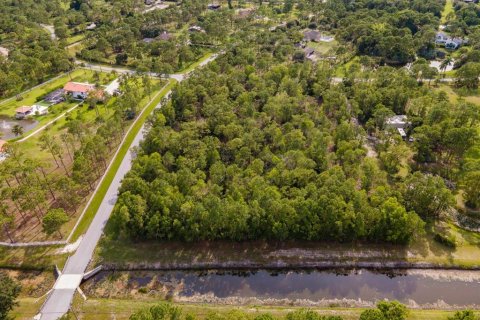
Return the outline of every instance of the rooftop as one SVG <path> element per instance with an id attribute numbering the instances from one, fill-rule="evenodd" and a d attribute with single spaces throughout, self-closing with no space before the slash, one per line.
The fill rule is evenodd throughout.
<path id="1" fill-rule="evenodd" d="M 314 30 L 304 31 L 304 38 L 305 40 L 314 41 L 312 40 L 316 41 L 320 39 L 321 37 L 321 33 L 318 31 Z"/>
<path id="2" fill-rule="evenodd" d="M 389 117 L 386 121 L 387 124 L 403 124 L 407 123 L 407 116 L 405 115 L 394 115 L 396 116 Z"/>
<path id="3" fill-rule="evenodd" d="M 94 85 L 93 84 L 83 83 L 73 82 L 69 82 L 64 86 L 64 90 L 70 92 L 81 92 L 85 93 L 90 91 L 94 89 Z"/>
<path id="4" fill-rule="evenodd" d="M 28 106 L 24 106 L 20 107 L 16 109 L 16 113 L 26 113 L 32 111 L 32 107 Z"/>
<path id="5" fill-rule="evenodd" d="M 3 47 L 0 46 L 0 55 L 7 56 L 8 56 L 9 52 L 9 50 L 7 48 Z"/>

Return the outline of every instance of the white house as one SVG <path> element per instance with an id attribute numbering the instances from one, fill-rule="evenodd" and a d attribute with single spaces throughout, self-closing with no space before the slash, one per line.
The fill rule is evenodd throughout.
<path id="1" fill-rule="evenodd" d="M 32 114 L 35 115 L 46 115 L 48 112 L 48 107 L 46 106 L 36 104 L 32 106 Z"/>
<path id="2" fill-rule="evenodd" d="M 403 139 L 406 139 L 407 135 L 405 130 L 409 125 L 408 119 L 406 115 L 396 115 L 386 119 L 385 126 L 388 129 L 396 129 L 396 130 L 400 135 Z"/>
<path id="3" fill-rule="evenodd" d="M 205 31 L 202 27 L 195 25 L 191 26 L 188 29 L 188 31 L 193 32 L 200 32 L 204 33 Z"/>
<path id="4" fill-rule="evenodd" d="M 92 84 L 84 83 L 72 82 L 68 82 L 64 87 L 64 91 L 68 94 L 70 94 L 74 99 L 78 99 L 83 100 L 87 98 L 89 92 L 95 89 L 95 86 Z"/>
<path id="5" fill-rule="evenodd" d="M 405 115 L 396 115 L 386 119 L 385 124 L 386 128 L 405 129 L 409 124 L 409 122 L 407 120 L 407 116 Z"/>
<path id="6" fill-rule="evenodd" d="M 466 44 L 468 41 L 464 39 L 460 38 L 454 38 L 447 34 L 447 33 L 440 31 L 442 32 L 437 32 L 435 40 L 435 43 L 439 45 L 444 45 L 445 48 L 449 49 L 454 50 L 458 49 L 461 45 Z"/>
<path id="7" fill-rule="evenodd" d="M 435 41 L 437 44 L 444 44 L 449 40 L 452 38 L 447 34 L 444 32 L 437 32 L 436 36 Z"/>

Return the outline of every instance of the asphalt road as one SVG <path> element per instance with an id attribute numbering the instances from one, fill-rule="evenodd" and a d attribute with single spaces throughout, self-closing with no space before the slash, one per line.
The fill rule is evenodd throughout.
<path id="1" fill-rule="evenodd" d="M 103 233 L 104 228 L 109 218 L 117 199 L 117 192 L 125 175 L 131 168 L 133 159 L 132 148 L 139 146 L 140 141 L 144 139 L 145 129 L 143 124 L 141 129 L 130 146 L 129 151 L 122 161 L 94 218 L 75 253 L 68 259 L 60 277 L 57 280 L 53 289 L 42 307 L 39 315 L 35 319 L 48 320 L 56 320 L 68 311 L 76 291 L 80 283 L 80 277 L 84 274 L 89 263 L 93 255 L 94 250 Z M 216 53 L 201 63 L 199 67 L 203 66 L 207 64 L 218 56 Z M 189 75 L 176 75 L 175 79 L 182 81 Z M 169 98 L 171 91 L 166 93 L 165 98 Z M 160 103 L 157 108 L 161 107 Z"/>
<path id="2" fill-rule="evenodd" d="M 83 275 L 93 255 L 94 250 L 99 240 L 103 233 L 103 230 L 109 218 L 117 199 L 117 192 L 125 175 L 130 169 L 132 165 L 133 156 L 131 151 L 134 147 L 139 146 L 140 141 L 144 138 L 144 125 L 135 138 L 130 147 L 130 150 L 122 161 L 112 182 L 109 187 L 105 196 L 94 218 L 75 253 L 69 258 L 62 272 L 62 276 L 58 278 L 56 284 L 60 281 L 61 277 L 67 275 Z M 76 290 L 79 284 L 72 281 L 71 288 L 64 288 L 58 289 L 54 288 L 41 310 L 41 320 L 56 320 L 68 311 Z"/>

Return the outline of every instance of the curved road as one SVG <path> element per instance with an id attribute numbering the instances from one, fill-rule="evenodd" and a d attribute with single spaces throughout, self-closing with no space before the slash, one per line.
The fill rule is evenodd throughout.
<path id="1" fill-rule="evenodd" d="M 98 242 L 101 237 L 105 226 L 109 218 L 117 199 L 117 192 L 125 175 L 131 168 L 133 157 L 132 153 L 128 152 L 117 171 L 113 180 L 94 218 L 75 253 L 69 257 L 61 275 L 57 279 L 53 289 L 35 319 L 48 320 L 54 320 L 59 318 L 63 315 L 68 312 L 75 293 L 80 284 L 87 267 L 93 255 L 94 250 Z M 144 138 L 144 126 L 143 126 L 128 149 L 131 150 L 135 147 L 139 146 L 140 141 Z M 200 63 L 198 67 L 204 66 L 216 58 L 219 54 L 215 54 Z M 177 74 L 174 78 L 181 81 L 188 77 L 188 74 Z M 164 95 L 168 99 L 171 93 L 171 90 Z M 157 108 L 161 107 L 161 102 L 155 107 Z"/>

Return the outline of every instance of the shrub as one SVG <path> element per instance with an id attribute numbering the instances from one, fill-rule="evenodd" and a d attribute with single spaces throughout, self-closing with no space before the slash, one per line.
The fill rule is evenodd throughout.
<path id="1" fill-rule="evenodd" d="M 138 289 L 138 292 L 144 294 L 148 293 L 149 289 L 146 287 L 142 287 Z"/>
<path id="2" fill-rule="evenodd" d="M 447 247 L 452 248 L 456 248 L 456 240 L 455 236 L 451 235 L 443 235 L 439 233 L 436 233 L 434 237 L 434 240 L 439 243 Z"/>

